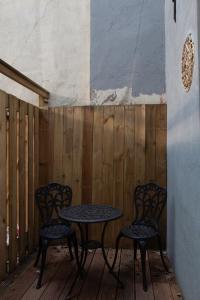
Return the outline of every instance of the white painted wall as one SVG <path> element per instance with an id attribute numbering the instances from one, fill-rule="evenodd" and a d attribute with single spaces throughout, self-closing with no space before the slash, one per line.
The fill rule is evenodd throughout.
<path id="1" fill-rule="evenodd" d="M 165 13 L 166 27 L 166 91 L 168 114 L 168 220 L 168 253 L 173 264 L 179 284 L 180 284 L 185 300 L 198 300 L 200 296 L 200 286 L 199 282 L 200 274 L 200 260 L 199 256 L 200 244 L 200 186 L 199 182 L 200 174 L 200 116 L 199 81 L 198 35 L 197 24 L 197 4 L 198 0 L 182 0 L 177 2 L 177 22 L 175 23 L 173 19 L 173 1 L 166 1 L 166 9 Z M 181 77 L 181 61 L 183 45 L 188 34 L 192 34 L 195 46 L 195 63 L 193 79 L 193 83 L 190 91 L 186 93 L 183 87 Z"/>
<path id="2" fill-rule="evenodd" d="M 90 76 L 89 72 L 90 68 L 90 0 L 75 0 L 71 1 L 65 0 L 7 0 L 0 2 L 0 58 L 4 60 L 47 89 L 51 92 L 51 102 L 55 105 L 63 103 L 72 103 L 77 101 L 81 104 L 85 104 L 89 103 L 90 93 Z M 21 98 L 25 98 L 30 100 L 35 104 L 37 97 L 33 94 L 1 75 L 0 78 L 0 89 L 6 90 L 17 95 Z"/>

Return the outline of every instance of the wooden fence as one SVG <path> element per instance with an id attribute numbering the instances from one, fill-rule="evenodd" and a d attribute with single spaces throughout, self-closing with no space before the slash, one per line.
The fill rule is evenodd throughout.
<path id="1" fill-rule="evenodd" d="M 133 194 L 136 185 L 149 181 L 158 182 L 161 186 L 166 186 L 166 105 L 107 106 L 95 107 L 67 107 L 40 109 L 24 102 L 12 96 L 0 91 L 0 193 L 1 197 L 0 222 L 0 280 L 4 278 L 6 273 L 12 271 L 23 258 L 34 250 L 37 244 L 38 232 L 38 212 L 34 204 L 34 191 L 37 186 L 53 181 L 70 185 L 73 190 L 73 204 L 86 203 L 106 203 L 122 209 L 125 216 L 120 220 L 112 223 L 109 227 L 107 233 L 107 246 L 114 246 L 114 242 L 119 229 L 124 225 L 130 223 L 134 215 Z M 99 238 L 101 227 L 94 224 L 90 229 L 91 238 Z M 164 214 L 162 221 L 162 234 L 165 241 L 166 219 Z M 123 246 L 131 246 L 127 242 Z"/>
<path id="2" fill-rule="evenodd" d="M 38 227 L 38 214 L 34 204 L 34 189 L 38 186 L 39 166 L 39 108 L 35 107 L 1 91 L 0 92 L 0 184 L 0 266 L 0 280 L 5 277 L 6 272 L 14 270 L 16 266 L 27 254 L 32 252 L 37 243 Z"/>
<path id="3" fill-rule="evenodd" d="M 106 203 L 122 209 L 124 213 L 124 217 L 119 221 L 113 223 L 108 230 L 107 239 L 108 245 L 114 245 L 115 239 L 120 227 L 131 222 L 134 214 L 133 199 L 133 191 L 137 185 L 149 181 L 154 181 L 165 187 L 166 185 L 166 105 L 136 105 L 134 106 L 69 107 L 50 108 L 48 112 L 41 112 L 40 143 L 40 182 L 54 181 L 70 185 L 73 191 L 73 204 L 88 203 Z M 94 239 L 99 237 L 100 229 L 97 225 L 94 225 L 90 233 Z M 163 238 L 165 241 L 166 223 L 166 216 L 164 215 L 162 221 L 162 232 Z"/>

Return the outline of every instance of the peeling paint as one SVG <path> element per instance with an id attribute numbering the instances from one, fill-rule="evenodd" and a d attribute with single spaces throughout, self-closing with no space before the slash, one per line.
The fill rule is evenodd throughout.
<path id="1" fill-rule="evenodd" d="M 135 97 L 132 96 L 132 90 L 127 88 L 127 87 L 122 88 L 124 89 L 109 90 L 103 91 L 105 90 L 91 90 L 91 97 L 90 101 L 85 101 L 84 107 L 89 105 L 93 106 L 102 105 L 121 105 L 142 104 L 162 104 L 166 103 L 166 95 L 164 94 L 160 95 L 155 93 L 150 95 L 140 94 L 139 96 Z M 60 106 L 64 105 L 73 106 L 78 106 L 83 105 L 78 98 L 62 97 L 55 94 L 51 94 L 49 103 L 51 107 L 56 106 Z"/>
<path id="2" fill-rule="evenodd" d="M 111 90 L 112 89 L 106 90 L 98 90 L 92 89 L 91 92 L 91 97 L 90 101 L 91 105 L 118 105 L 123 104 L 121 105 L 128 104 L 155 104 L 166 103 L 166 98 L 164 93 L 160 95 L 161 94 L 156 94 L 154 93 L 150 95 L 142 94 L 138 96 L 134 97 L 132 89 L 127 87 L 125 87 L 121 89 Z"/>

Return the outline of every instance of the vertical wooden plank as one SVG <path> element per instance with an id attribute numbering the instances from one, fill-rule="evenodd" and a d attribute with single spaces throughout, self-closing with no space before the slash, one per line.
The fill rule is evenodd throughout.
<path id="1" fill-rule="evenodd" d="M 34 244 L 34 162 L 33 164 L 34 158 L 33 140 L 34 136 L 34 127 L 33 116 L 34 118 L 33 111 L 33 107 L 30 103 L 28 106 L 28 249 L 30 254 L 33 250 Z"/>
<path id="2" fill-rule="evenodd" d="M 108 106 L 104 107 L 104 118 L 103 122 L 104 126 L 103 131 L 103 200 L 105 203 L 112 204 L 113 202 L 113 159 L 114 159 L 113 155 L 114 151 L 113 152 L 114 146 L 113 139 L 114 117 L 114 107 L 112 106 Z"/>
<path id="3" fill-rule="evenodd" d="M 54 150 L 53 169 L 53 181 L 57 182 L 61 184 L 63 183 L 64 176 L 63 173 L 63 127 L 63 107 L 56 107 L 54 110 L 54 126 L 53 130 L 54 138 Z"/>
<path id="4" fill-rule="evenodd" d="M 10 272 L 14 269 L 17 263 L 17 200 L 16 202 L 17 196 L 17 118 L 18 100 L 13 96 L 9 95 L 9 107 L 10 111 L 9 120 L 9 252 Z"/>
<path id="5" fill-rule="evenodd" d="M 135 108 L 135 185 L 143 184 L 145 180 L 145 105 L 136 105 Z"/>
<path id="6" fill-rule="evenodd" d="M 29 177 L 28 174 L 28 167 L 29 167 L 28 163 L 29 159 L 28 144 L 28 104 L 27 107 L 27 112 L 25 118 L 25 206 L 26 204 L 25 208 L 26 224 L 26 232 L 27 248 L 28 250 L 28 203 L 29 199 L 28 182 Z"/>
<path id="7" fill-rule="evenodd" d="M 27 104 L 24 102 L 20 102 L 19 114 L 19 169 L 19 258 L 20 260 L 25 256 L 26 252 L 27 243 L 26 228 L 26 163 L 25 159 L 26 155 L 25 151 L 26 147 L 25 132 L 26 122 Z"/>
<path id="8" fill-rule="evenodd" d="M 124 117 L 124 107 L 122 106 L 116 106 L 114 109 L 114 130 L 113 134 L 114 142 L 114 151 L 113 174 L 113 201 L 112 205 L 122 210 L 123 212 L 124 204 L 124 162 L 125 138 L 124 132 L 125 128 Z M 122 219 L 120 219 L 112 223 L 113 240 L 115 240 L 123 224 L 122 223 Z"/>
<path id="9" fill-rule="evenodd" d="M 156 106 L 156 179 L 158 183 L 162 186 L 166 186 L 166 162 L 167 158 L 166 151 L 167 129 L 166 119 L 167 115 L 166 105 L 160 105 Z"/>
<path id="10" fill-rule="evenodd" d="M 156 161 L 155 165 L 156 173 L 156 181 L 160 186 L 165 187 L 166 187 L 167 181 L 166 183 L 167 159 L 167 155 L 166 151 L 167 151 L 166 147 L 167 143 L 167 107 L 164 103 L 163 105 L 160 105 L 156 106 Z M 165 246 L 166 248 L 166 230 L 167 210 L 166 207 L 161 218 L 161 234 L 164 248 Z"/>
<path id="11" fill-rule="evenodd" d="M 103 192 L 102 203 L 108 204 L 112 205 L 113 201 L 113 166 L 114 154 L 113 156 L 114 150 L 113 132 L 114 126 L 114 107 L 112 106 L 105 106 L 104 109 L 104 119 L 103 123 L 104 128 L 103 135 Z M 112 234 L 111 227 L 109 227 L 107 231 L 107 235 L 105 239 L 106 241 L 106 245 L 111 245 L 112 242 L 110 238 Z"/>
<path id="12" fill-rule="evenodd" d="M 77 108 L 74 108 L 74 120 L 73 141 L 73 179 L 72 188 L 74 196 L 73 197 L 73 203 L 76 204 L 80 204 L 82 201 L 82 164 L 83 144 L 83 126 L 84 112 L 84 108 L 79 107 L 75 107 Z"/>
<path id="13" fill-rule="evenodd" d="M 145 167 L 145 173 L 146 181 L 155 181 L 156 177 L 156 170 L 155 166 L 156 160 L 156 105 L 146 105 L 146 112 L 145 117 L 146 123 L 145 121 L 146 137 L 146 148 Z"/>
<path id="14" fill-rule="evenodd" d="M 103 136 L 103 107 L 97 106 L 99 107 L 94 107 L 94 115 L 93 136 L 93 155 L 92 160 L 93 160 L 92 164 L 93 168 L 92 175 L 92 202 L 93 204 L 97 203 L 101 203 L 103 199 L 103 173 L 102 175 L 103 169 Z M 102 227 L 101 224 L 92 224 L 90 233 L 92 239 L 100 239 Z"/>
<path id="15" fill-rule="evenodd" d="M 1 199 L 0 203 L 1 207 L 0 212 L 0 262 L 0 282 L 4 277 L 6 273 L 7 248 L 6 243 L 6 219 L 7 215 L 6 210 L 6 200 L 7 196 L 6 187 L 6 179 L 7 175 L 6 168 L 6 150 L 7 152 L 6 145 L 7 145 L 6 138 L 6 110 L 8 99 L 8 98 L 7 94 L 1 91 L 0 92 L 0 147 L 1 151 L 0 160 L 0 189 Z"/>
<path id="16" fill-rule="evenodd" d="M 36 106 L 34 109 L 34 193 L 35 195 L 35 191 L 39 186 L 39 110 Z M 39 222 L 39 214 L 38 209 L 35 202 L 35 198 L 34 200 L 34 246 L 35 248 L 38 244 L 38 240 Z"/>
<path id="17" fill-rule="evenodd" d="M 93 143 L 93 123 L 94 111 L 92 107 L 85 107 L 84 110 L 84 115 L 83 136 L 83 148 L 82 179 L 82 202 L 85 203 L 91 203 L 92 201 L 92 167 L 93 159 L 92 161 Z"/>
<path id="18" fill-rule="evenodd" d="M 53 108 L 48 108 L 48 113 L 45 112 L 43 115 L 43 128 L 44 132 L 43 133 L 45 140 L 45 142 L 48 146 L 48 149 L 46 149 L 46 154 L 48 158 L 46 163 L 48 164 L 48 167 L 46 167 L 46 176 L 47 176 L 45 185 L 46 184 L 49 182 L 53 182 L 54 174 L 54 147 L 54 123 L 55 109 Z M 45 146 L 44 143 L 40 139 L 40 148 Z M 44 148 L 43 154 L 44 156 L 45 154 L 45 150 Z M 46 130 L 46 135 L 45 133 Z M 48 151 L 48 156 L 47 154 Z M 42 142 L 42 146 L 41 144 Z"/>
<path id="19" fill-rule="evenodd" d="M 133 198 L 135 186 L 135 136 L 135 110 L 134 106 L 126 106 L 125 109 L 125 147 L 124 170 L 124 206 L 123 213 L 124 211 L 123 225 L 126 225 L 125 226 L 129 224 L 133 221 L 135 211 L 134 210 L 134 203 Z M 126 239 L 124 242 L 124 247 L 128 247 L 132 246 L 132 242 Z"/>
<path id="20" fill-rule="evenodd" d="M 49 117 L 49 111 L 46 109 L 39 109 L 39 161 L 39 173 L 38 177 L 40 186 L 45 185 L 48 183 L 49 177 L 49 171 L 50 167 L 48 166 L 52 166 L 52 163 L 50 154 L 53 148 L 52 149 L 53 145 L 50 142 L 50 138 L 53 134 L 53 132 L 52 131 L 50 135 L 49 128 L 49 123 L 51 119 Z M 36 242 L 38 238 L 37 234 L 37 231 L 35 231 L 35 240 Z M 35 121 L 35 126 L 37 126 L 37 118 Z M 52 126 L 55 125 L 51 121 Z M 37 141 L 36 143 L 36 148 L 37 146 Z M 36 219 L 37 217 L 37 212 L 36 214 Z"/>
<path id="21" fill-rule="evenodd" d="M 48 116 L 48 110 L 44 109 L 40 109 L 39 112 L 39 146 L 40 144 L 39 151 L 39 184 L 41 185 L 45 185 L 48 183 L 49 171 L 49 165 L 53 165 L 51 160 L 49 160 L 49 130 L 48 125 L 49 127 Z"/>
<path id="22" fill-rule="evenodd" d="M 63 127 L 64 132 L 63 151 L 63 167 L 64 183 L 72 187 L 72 172 L 73 164 L 72 166 L 73 160 L 73 111 L 74 111 L 72 107 L 64 107 L 63 115 L 64 121 L 64 125 L 63 123 L 64 129 Z"/>
<path id="23" fill-rule="evenodd" d="M 102 201 L 103 193 L 102 195 L 103 189 L 103 185 L 102 178 L 103 180 L 102 171 L 103 150 L 103 107 L 95 107 L 94 110 L 94 116 L 93 137 L 93 171 L 92 175 L 93 177 L 92 181 L 93 185 L 92 191 L 93 199 L 94 204 Z"/>
<path id="24" fill-rule="evenodd" d="M 20 121 L 19 110 L 20 100 L 18 100 L 17 113 L 17 121 L 16 119 L 17 123 L 16 125 L 17 127 L 17 154 L 16 152 L 17 158 L 17 195 L 16 199 L 17 203 L 17 252 L 19 257 L 19 208 L 20 210 L 19 203 L 19 131 L 20 123 L 19 125 Z"/>

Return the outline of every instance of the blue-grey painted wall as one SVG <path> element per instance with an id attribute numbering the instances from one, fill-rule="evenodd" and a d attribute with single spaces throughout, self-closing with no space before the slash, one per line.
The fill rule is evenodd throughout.
<path id="1" fill-rule="evenodd" d="M 173 264 L 177 278 L 183 292 L 184 300 L 196 300 L 200 299 L 200 195 L 200 114 L 199 81 L 198 36 L 197 23 L 197 0 L 182 0 L 177 2 L 177 22 L 175 23 L 173 19 L 173 1 L 166 1 L 166 86 L 166 92 L 168 112 L 168 216 L 168 253 Z M 191 89 L 188 93 L 184 90 L 181 78 L 181 61 L 183 45 L 188 34 L 192 34 L 193 39 L 195 46 L 195 65 L 193 77 L 193 83 Z"/>
<path id="2" fill-rule="evenodd" d="M 149 95 L 154 94 L 163 94 L 165 91 L 165 56 L 164 17 L 164 0 L 91 0 L 91 88 L 97 90 L 111 90 L 122 89 L 125 87 L 131 88 L 134 98 L 142 94 Z"/>

